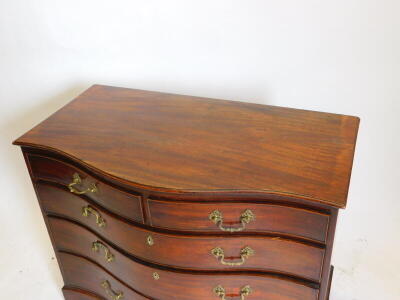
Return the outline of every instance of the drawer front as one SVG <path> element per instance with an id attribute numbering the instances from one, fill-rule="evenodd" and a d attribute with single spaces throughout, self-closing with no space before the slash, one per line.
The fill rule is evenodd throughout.
<path id="1" fill-rule="evenodd" d="M 148 206 L 149 214 L 151 221 L 151 225 L 155 227 L 175 230 L 192 231 L 223 232 L 228 232 L 231 230 L 239 232 L 268 232 L 291 235 L 321 242 L 325 242 L 326 240 L 329 219 L 328 215 L 305 209 L 272 204 L 238 203 L 196 203 L 163 201 L 148 199 Z"/>
<path id="2" fill-rule="evenodd" d="M 142 300 L 148 300 L 150 299 L 137 293 L 101 268 L 83 258 L 65 253 L 58 253 L 58 257 L 60 262 L 60 268 L 61 266 L 65 286 L 64 288 L 72 287 L 76 289 L 81 288 L 101 297 L 100 299 L 108 299 L 113 300 L 117 299 Z"/>
<path id="3" fill-rule="evenodd" d="M 251 237 L 231 236 L 222 237 L 162 234 L 133 226 L 110 215 L 99 207 L 89 205 L 85 200 L 57 188 L 44 185 L 38 185 L 38 193 L 46 212 L 68 217 L 86 226 L 102 237 L 135 256 L 150 262 L 173 267 L 203 270 L 241 270 L 245 269 L 257 271 L 271 271 L 296 276 L 315 281 L 320 281 L 324 250 L 320 248 L 293 241 L 270 237 L 256 236 Z M 94 210 L 94 215 L 88 217 L 82 216 L 82 208 L 89 206 Z M 95 216 L 99 215 L 106 225 L 100 227 Z M 253 253 L 246 256 L 242 252 L 244 248 Z"/>
<path id="4" fill-rule="evenodd" d="M 318 290 L 287 280 L 271 277 L 255 275 L 213 275 L 182 273 L 156 269 L 131 261 L 126 261 L 125 267 L 126 275 L 120 278 L 133 287 L 135 291 L 151 299 L 168 300 L 208 300 L 212 299 L 221 300 L 223 290 L 228 299 L 239 299 L 242 291 L 244 300 L 264 300 L 268 299 L 281 300 L 317 300 Z M 147 299 L 136 293 L 99 267 L 90 260 L 74 255 L 61 252 L 59 257 L 64 276 L 64 281 L 67 286 L 82 287 L 102 296 L 106 299 L 113 299 L 105 293 L 101 284 L 107 280 L 115 293 L 121 292 L 125 294 L 122 299 Z M 219 286 L 219 296 L 214 289 Z M 244 289 L 247 285 L 250 289 Z"/>
<path id="5" fill-rule="evenodd" d="M 143 218 L 141 204 L 141 200 L 140 196 L 133 195 L 114 188 L 106 184 L 101 182 L 75 167 L 52 158 L 29 154 L 28 157 L 33 177 L 36 179 L 40 179 L 58 183 L 66 186 L 71 185 L 72 193 L 78 193 L 85 192 L 84 195 L 105 207 L 109 210 L 136 222 L 143 222 Z M 74 179 L 76 179 L 73 174 L 78 174 L 82 183 L 74 184 Z"/>

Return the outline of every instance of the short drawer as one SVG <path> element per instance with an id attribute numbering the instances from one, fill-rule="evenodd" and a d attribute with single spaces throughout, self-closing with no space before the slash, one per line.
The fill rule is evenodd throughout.
<path id="1" fill-rule="evenodd" d="M 91 258 L 85 258 L 61 251 L 58 256 L 64 276 L 65 286 L 74 286 L 88 289 L 100 295 L 106 299 L 113 299 L 106 293 L 103 282 L 108 281 L 107 287 L 116 295 L 123 293 L 123 299 L 141 300 L 147 298 L 165 300 L 221 300 L 224 294 L 229 299 L 240 299 L 242 294 L 244 300 L 264 300 L 268 299 L 281 300 L 317 300 L 318 290 L 296 282 L 268 276 L 235 274 L 198 274 L 177 272 L 156 269 L 130 260 L 121 256 L 116 257 L 115 261 L 120 260 L 121 269 L 113 269 L 110 263 L 104 267 L 112 274 L 104 272 Z M 118 275 L 128 285 L 133 289 L 126 286 L 116 279 Z"/>
<path id="2" fill-rule="evenodd" d="M 57 188 L 40 184 L 37 188 L 40 199 L 46 213 L 66 217 L 82 224 L 107 241 L 111 242 L 127 252 L 143 260 L 161 265 L 183 269 L 206 270 L 249 270 L 279 273 L 319 282 L 324 254 L 324 249 L 291 240 L 265 236 L 210 236 L 180 235 L 160 233 L 134 226 L 114 217 L 98 206 L 91 205 L 83 199 Z M 58 234 L 71 232 L 72 223 L 68 223 L 64 229 L 58 230 Z M 82 216 L 82 209 L 89 207 L 92 215 Z"/>
<path id="3" fill-rule="evenodd" d="M 306 209 L 276 204 L 242 203 L 197 203 L 164 201 L 149 199 L 148 204 L 149 216 L 151 221 L 151 225 L 155 227 L 184 231 L 227 232 L 241 232 L 245 233 L 254 232 L 265 232 L 290 235 L 325 243 L 326 239 L 329 220 L 329 215 Z"/>
<path id="4" fill-rule="evenodd" d="M 109 210 L 115 213 L 137 222 L 143 222 L 143 218 L 141 206 L 141 196 L 127 193 L 97 180 L 83 171 L 73 166 L 55 159 L 36 155 L 29 154 L 28 158 L 34 179 L 39 179 L 54 182 L 69 187 L 72 193 L 80 193 L 105 207 Z"/>

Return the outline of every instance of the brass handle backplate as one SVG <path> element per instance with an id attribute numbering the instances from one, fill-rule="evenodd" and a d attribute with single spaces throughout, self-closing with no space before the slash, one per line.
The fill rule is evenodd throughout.
<path id="1" fill-rule="evenodd" d="M 68 186 L 70 192 L 77 194 L 82 194 L 89 193 L 89 192 L 93 193 L 97 192 L 97 186 L 93 183 L 91 186 L 86 189 L 82 191 L 79 190 L 74 186 L 79 185 L 82 183 L 82 179 L 80 177 L 78 173 L 74 173 L 73 176 L 73 180 Z"/>
<path id="2" fill-rule="evenodd" d="M 222 265 L 233 266 L 240 266 L 244 264 L 246 260 L 247 259 L 251 256 L 255 254 L 255 251 L 249 247 L 245 247 L 241 249 L 240 256 L 241 261 L 235 262 L 229 262 L 225 261 L 225 255 L 224 251 L 221 247 L 217 247 L 213 249 L 212 248 L 211 252 L 220 262 Z"/>
<path id="3" fill-rule="evenodd" d="M 105 290 L 107 294 L 108 295 L 110 296 L 112 300 L 119 300 L 123 298 L 123 292 L 116 292 L 112 290 L 110 283 L 106 280 L 102 282 L 101 285 Z"/>
<path id="4" fill-rule="evenodd" d="M 99 252 L 101 248 L 102 249 L 103 249 L 105 253 L 105 258 L 107 261 L 108 262 L 112 262 L 115 260 L 115 256 L 113 255 L 105 244 L 100 241 L 96 241 L 92 243 L 92 250 L 95 252 Z"/>
<path id="5" fill-rule="evenodd" d="M 96 224 L 100 227 L 104 227 L 106 224 L 105 220 L 101 217 L 101 216 L 95 209 L 90 206 L 86 206 L 82 208 L 82 215 L 86 217 L 90 216 L 88 215 L 90 214 L 94 215 L 96 218 Z"/>
<path id="6" fill-rule="evenodd" d="M 219 285 L 213 289 L 214 293 L 222 300 L 226 300 L 226 292 L 224 288 L 220 285 Z M 251 294 L 252 290 L 250 286 L 249 285 L 245 285 L 241 290 L 239 295 L 241 300 L 245 300 L 245 297 L 249 296 Z"/>
<path id="7" fill-rule="evenodd" d="M 254 214 L 251 210 L 247 209 L 241 214 L 240 219 L 241 226 L 236 228 L 228 227 L 223 226 L 223 216 L 221 212 L 217 210 L 213 211 L 209 216 L 209 219 L 213 222 L 223 231 L 232 232 L 236 232 L 243 231 L 246 227 L 247 223 L 248 224 L 255 219 L 255 215 Z"/>

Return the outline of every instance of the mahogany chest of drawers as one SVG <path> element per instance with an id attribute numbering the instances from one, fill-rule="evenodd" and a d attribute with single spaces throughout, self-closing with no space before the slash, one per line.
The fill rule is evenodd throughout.
<path id="1" fill-rule="evenodd" d="M 58 260 L 64 280 L 63 292 L 66 300 L 110 299 L 205 300 L 328 300 L 332 269 L 330 263 L 338 209 L 345 208 L 359 121 L 356 117 L 229 101 L 208 99 L 95 85 L 43 122 L 15 141 L 22 149 Z"/>

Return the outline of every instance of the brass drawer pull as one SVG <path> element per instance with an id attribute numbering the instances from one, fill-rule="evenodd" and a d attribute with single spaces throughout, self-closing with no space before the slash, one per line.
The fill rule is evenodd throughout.
<path id="1" fill-rule="evenodd" d="M 209 216 L 209 219 L 217 225 L 222 231 L 233 232 L 237 232 L 242 231 L 246 228 L 246 224 L 250 224 L 249 223 L 256 218 L 254 214 L 251 210 L 247 209 L 241 214 L 240 219 L 241 227 L 236 228 L 226 227 L 223 226 L 223 216 L 221 212 L 217 210 L 213 211 Z"/>
<path id="2" fill-rule="evenodd" d="M 89 206 L 86 206 L 82 208 L 82 215 L 86 217 L 90 216 L 88 215 L 90 214 L 94 215 L 96 218 L 96 224 L 100 227 L 104 227 L 106 224 L 105 220 L 101 217 L 101 216 L 96 210 Z"/>
<path id="3" fill-rule="evenodd" d="M 226 300 L 226 292 L 224 288 L 220 285 L 219 285 L 213 289 L 214 293 L 222 300 Z M 250 286 L 248 284 L 241 289 L 240 294 L 241 300 L 245 300 L 245 297 L 249 296 L 251 294 L 252 290 Z"/>
<path id="4" fill-rule="evenodd" d="M 110 283 L 106 280 L 102 282 L 101 285 L 105 290 L 107 294 L 108 295 L 110 296 L 112 300 L 118 300 L 123 298 L 123 292 L 116 292 L 111 289 L 111 287 Z"/>
<path id="5" fill-rule="evenodd" d="M 93 193 L 97 192 L 97 188 L 95 184 L 94 183 L 89 187 L 86 190 L 80 191 L 75 188 L 75 185 L 78 185 L 82 183 L 82 181 L 78 173 L 74 173 L 73 176 L 73 180 L 68 186 L 70 192 L 77 194 L 84 194 L 89 192 Z"/>
<path id="6" fill-rule="evenodd" d="M 222 265 L 233 266 L 240 266 L 244 264 L 246 260 L 247 259 L 251 256 L 255 254 L 255 251 L 249 247 L 245 247 L 241 249 L 240 256 L 241 261 L 237 262 L 229 262 L 225 261 L 225 256 L 224 251 L 221 247 L 217 247 L 213 249 L 212 248 L 211 252 L 221 263 Z"/>
<path id="7" fill-rule="evenodd" d="M 99 252 L 100 249 L 103 249 L 105 253 L 105 258 L 107 261 L 108 262 L 112 262 L 115 260 L 115 256 L 111 253 L 107 246 L 100 241 L 96 241 L 92 243 L 92 250 L 95 252 Z"/>

